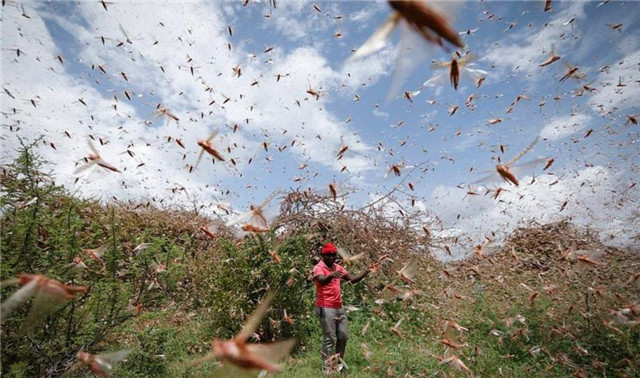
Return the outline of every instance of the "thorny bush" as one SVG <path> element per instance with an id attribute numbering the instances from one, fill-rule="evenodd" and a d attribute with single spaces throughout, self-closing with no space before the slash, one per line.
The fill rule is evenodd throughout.
<path id="1" fill-rule="evenodd" d="M 361 340 L 377 351 L 371 362 L 358 356 L 349 357 L 351 363 L 378 373 L 388 369 L 415 374 L 434 374 L 450 368 L 438 365 L 439 357 L 454 353 L 476 374 L 491 375 L 592 374 L 633 374 L 638 372 L 640 333 L 636 325 L 618 323 L 614 312 L 638 302 L 640 257 L 601 245 L 595 236 L 563 222 L 519 229 L 494 255 L 478 256 L 459 262 L 440 263 L 428 255 L 439 244 L 428 234 L 433 225 L 421 224 L 421 219 L 406 212 L 393 219 L 374 203 L 357 210 L 345 210 L 337 199 L 308 192 L 293 192 L 284 197 L 282 213 L 269 234 L 237 240 L 223 226 L 213 241 L 197 229 L 210 221 L 189 211 L 157 208 L 157 203 L 101 202 L 74 198 L 43 171 L 33 144 L 24 146 L 15 162 L 2 168 L 2 246 L 1 280 L 10 279 L 24 273 L 41 274 L 68 284 L 87 286 L 89 291 L 58 307 L 42 324 L 33 325 L 21 334 L 29 305 L 25 305 L 2 322 L 2 374 L 9 376 L 57 376 L 69 367 L 80 349 L 96 353 L 133 348 L 128 362 L 115 368 L 125 376 L 171 376 L 189 371 L 188 362 L 207 354 L 210 339 L 234 337 L 269 288 L 277 292 L 276 300 L 253 339 L 266 342 L 294 337 L 298 340 L 298 355 L 316 357 L 320 337 L 313 311 L 315 292 L 309 274 L 323 242 L 333 241 L 355 253 L 366 252 L 364 259 L 347 269 L 356 273 L 386 253 L 392 260 L 360 284 L 343 286 L 344 301 L 354 312 L 350 313 L 352 340 Z M 74 257 L 83 255 L 83 249 L 107 246 L 102 263 L 86 258 L 87 270 L 73 273 L 68 267 Z M 442 345 L 442 323 L 451 319 L 468 329 L 454 335 L 461 349 L 453 351 Z M 404 284 L 395 273 L 409 260 L 420 266 L 413 285 Z M 389 285 L 421 291 L 417 297 L 402 303 L 385 286 Z M 389 329 L 402 318 L 402 340 Z M 585 264 L 576 257 L 588 255 L 600 265 Z M 3 302 L 16 288 L 2 288 Z M 367 335 L 355 332 L 370 327 Z"/>

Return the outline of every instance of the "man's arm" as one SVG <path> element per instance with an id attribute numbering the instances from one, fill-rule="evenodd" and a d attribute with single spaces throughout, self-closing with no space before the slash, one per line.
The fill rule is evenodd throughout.
<path id="1" fill-rule="evenodd" d="M 343 277 L 343 276 L 342 272 L 338 271 L 334 271 L 327 276 L 326 276 L 322 274 L 317 275 L 316 278 L 319 282 L 321 285 L 325 285 L 329 283 L 333 278 L 337 278 L 339 279 Z M 346 275 L 345 278 L 346 280 Z"/>
<path id="2" fill-rule="evenodd" d="M 377 271 L 380 267 L 380 263 L 376 261 L 376 262 L 372 263 L 368 268 L 359 274 L 354 277 L 352 277 L 347 273 L 344 277 L 344 279 L 352 283 L 357 283 L 370 273 L 373 272 Z"/>
<path id="3" fill-rule="evenodd" d="M 370 273 L 370 270 L 368 269 L 365 270 L 355 276 L 351 277 L 348 273 L 343 277 L 345 280 L 355 284 L 361 280 Z"/>

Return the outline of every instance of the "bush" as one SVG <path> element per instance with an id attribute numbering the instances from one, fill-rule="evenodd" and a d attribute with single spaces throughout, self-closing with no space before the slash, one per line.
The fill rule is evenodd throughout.
<path id="1" fill-rule="evenodd" d="M 290 211 L 279 232 L 236 240 L 222 231 L 214 241 L 196 231 L 209 220 L 187 211 L 155 209 L 152 205 L 111 203 L 106 206 L 95 201 L 75 198 L 43 173 L 33 145 L 24 145 L 18 159 L 2 169 L 2 254 L 0 277 L 3 281 L 27 273 L 41 274 L 68 284 L 86 286 L 89 290 L 54 309 L 41 323 L 25 326 L 29 303 L 16 310 L 2 325 L 2 374 L 12 377 L 55 376 L 69 368 L 81 348 L 94 354 L 132 348 L 129 359 L 115 368 L 115 376 L 207 376 L 216 364 L 192 367 L 190 363 L 208 353 L 211 340 L 234 337 L 269 290 L 276 291 L 276 299 L 256 333 L 262 343 L 296 337 L 298 358 L 285 370 L 285 376 L 312 376 L 320 370 L 320 327 L 314 315 L 315 288 L 309 274 L 317 259 L 317 246 L 329 239 L 371 252 L 364 261 L 376 260 L 378 242 L 386 244 L 396 262 L 388 263 L 360 284 L 343 286 L 344 304 L 359 308 L 349 314 L 350 339 L 346 356 L 352 372 L 362 371 L 361 376 L 389 374 L 434 375 L 451 367 L 439 365 L 439 358 L 453 352 L 476 374 L 519 376 L 564 375 L 637 375 L 640 350 L 640 332 L 637 327 L 607 328 L 611 310 L 637 301 L 637 283 L 621 284 L 631 276 L 639 258 L 619 251 L 608 250 L 600 267 L 588 271 L 575 262 L 557 260 L 556 239 L 583 247 L 594 243 L 593 237 L 582 235 L 566 223 L 519 230 L 508 242 L 507 253 L 443 265 L 421 254 L 413 232 L 400 232 L 398 241 L 393 236 L 403 228 L 392 222 L 381 222 L 380 214 L 367 218 L 333 209 L 341 214 L 334 223 L 316 222 L 311 213 L 301 221 Z M 75 273 L 68 269 L 73 257 L 82 255 L 83 249 L 107 245 L 103 264 L 85 258 L 90 270 Z M 460 350 L 452 350 L 441 343 L 443 321 L 452 319 L 470 330 L 457 333 Z M 394 272 L 407 261 L 416 261 L 420 267 L 415 284 L 404 285 Z M 382 288 L 389 284 L 420 290 L 423 294 L 404 304 Z M 402 317 L 402 339 L 389 331 Z M 527 320 L 507 326 L 505 320 L 520 314 Z M 374 355 L 366 361 L 360 347 L 365 342 Z M 368 222 L 378 222 L 374 233 L 379 240 L 374 243 Z M 3 301 L 17 289 L 2 287 Z M 556 289 L 548 296 L 539 280 Z M 534 303 L 529 300 L 533 290 L 539 294 Z M 146 249 L 133 250 L 142 243 L 150 243 Z M 501 337 L 490 336 L 492 329 L 501 332 Z M 357 275 L 359 265 L 348 269 Z M 369 331 L 363 336 L 361 332 L 368 323 Z M 285 321 L 285 311 L 294 324 Z"/>

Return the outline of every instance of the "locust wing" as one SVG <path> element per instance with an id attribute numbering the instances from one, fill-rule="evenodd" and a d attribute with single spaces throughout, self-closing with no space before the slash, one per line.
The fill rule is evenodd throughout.
<path id="1" fill-rule="evenodd" d="M 264 299 L 250 317 L 240 332 L 236 335 L 235 339 L 241 342 L 245 342 L 257 329 L 269 308 L 275 296 L 275 292 L 269 292 Z"/>
<path id="2" fill-rule="evenodd" d="M 38 284 L 37 280 L 31 280 L 28 284 L 23 286 L 10 296 L 7 300 L 2 303 L 0 310 L 0 318 L 2 322 L 8 317 L 22 304 L 28 300 L 37 290 L 37 286 Z M 2 286 L 17 284 L 18 280 L 9 280 L 3 282 Z"/>
<path id="3" fill-rule="evenodd" d="M 383 48 L 387 43 L 390 36 L 398 24 L 401 18 L 399 12 L 393 12 L 381 26 L 373 33 L 369 39 L 363 43 L 363 45 L 358 48 L 351 57 L 350 60 L 359 59 L 376 52 Z"/>

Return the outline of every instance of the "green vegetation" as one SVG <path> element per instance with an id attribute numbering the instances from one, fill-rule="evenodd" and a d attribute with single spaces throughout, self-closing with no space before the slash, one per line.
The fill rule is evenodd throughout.
<path id="1" fill-rule="evenodd" d="M 324 228 L 304 230 L 290 235 L 275 233 L 238 240 L 223 233 L 213 241 L 197 229 L 209 221 L 186 211 L 158 209 L 146 204 L 109 203 L 108 207 L 95 201 L 75 198 L 43 173 L 33 145 L 25 146 L 18 160 L 2 169 L 2 281 L 27 273 L 41 274 L 70 285 L 86 286 L 88 291 L 59 306 L 38 324 L 25 324 L 29 304 L 24 304 L 2 323 L 2 375 L 9 377 L 55 376 L 70 368 L 79 349 L 98 354 L 128 348 L 133 352 L 112 371 L 116 377 L 215 376 L 217 362 L 194 366 L 190 363 L 209 352 L 211 339 L 233 337 L 270 288 L 278 294 L 258 333 L 261 342 L 296 338 L 298 342 L 291 359 L 285 365 L 282 377 L 319 376 L 321 328 L 313 315 L 315 290 L 308 276 L 322 242 L 342 234 Z M 499 376 L 640 375 L 640 332 L 637 325 L 617 323 L 611 312 L 638 302 L 638 280 L 626 282 L 639 267 L 639 257 L 610 249 L 600 259 L 602 266 L 590 267 L 575 261 L 558 259 L 556 242 L 576 241 L 581 249 L 594 241 L 565 224 L 535 228 L 534 240 L 523 230 L 508 241 L 508 249 L 493 256 L 444 265 L 426 256 L 397 250 L 390 263 L 358 285 L 343 285 L 345 303 L 357 308 L 349 314 L 350 337 L 346 353 L 350 376 L 431 376 L 441 371 L 464 374 L 438 362 L 442 358 L 454 354 L 477 376 Z M 394 271 L 411 259 L 421 265 L 415 284 L 407 288 L 421 290 L 422 294 L 403 303 L 383 287 L 388 284 L 402 285 Z M 83 250 L 97 248 L 105 244 L 104 263 L 89 258 Z M 75 272 L 70 266 L 74 257 L 81 257 L 89 268 Z M 468 330 L 443 330 L 446 320 L 454 321 Z M 461 346 L 457 350 L 442 343 L 444 336 Z M 3 301 L 17 289 L 2 288 Z M 389 331 L 402 318 L 399 335 Z M 371 250 L 368 259 L 373 262 L 378 252 Z M 285 309 L 293 324 L 284 320 Z M 349 267 L 356 272 L 365 265 Z M 269 252 L 277 252 L 279 263 Z"/>

